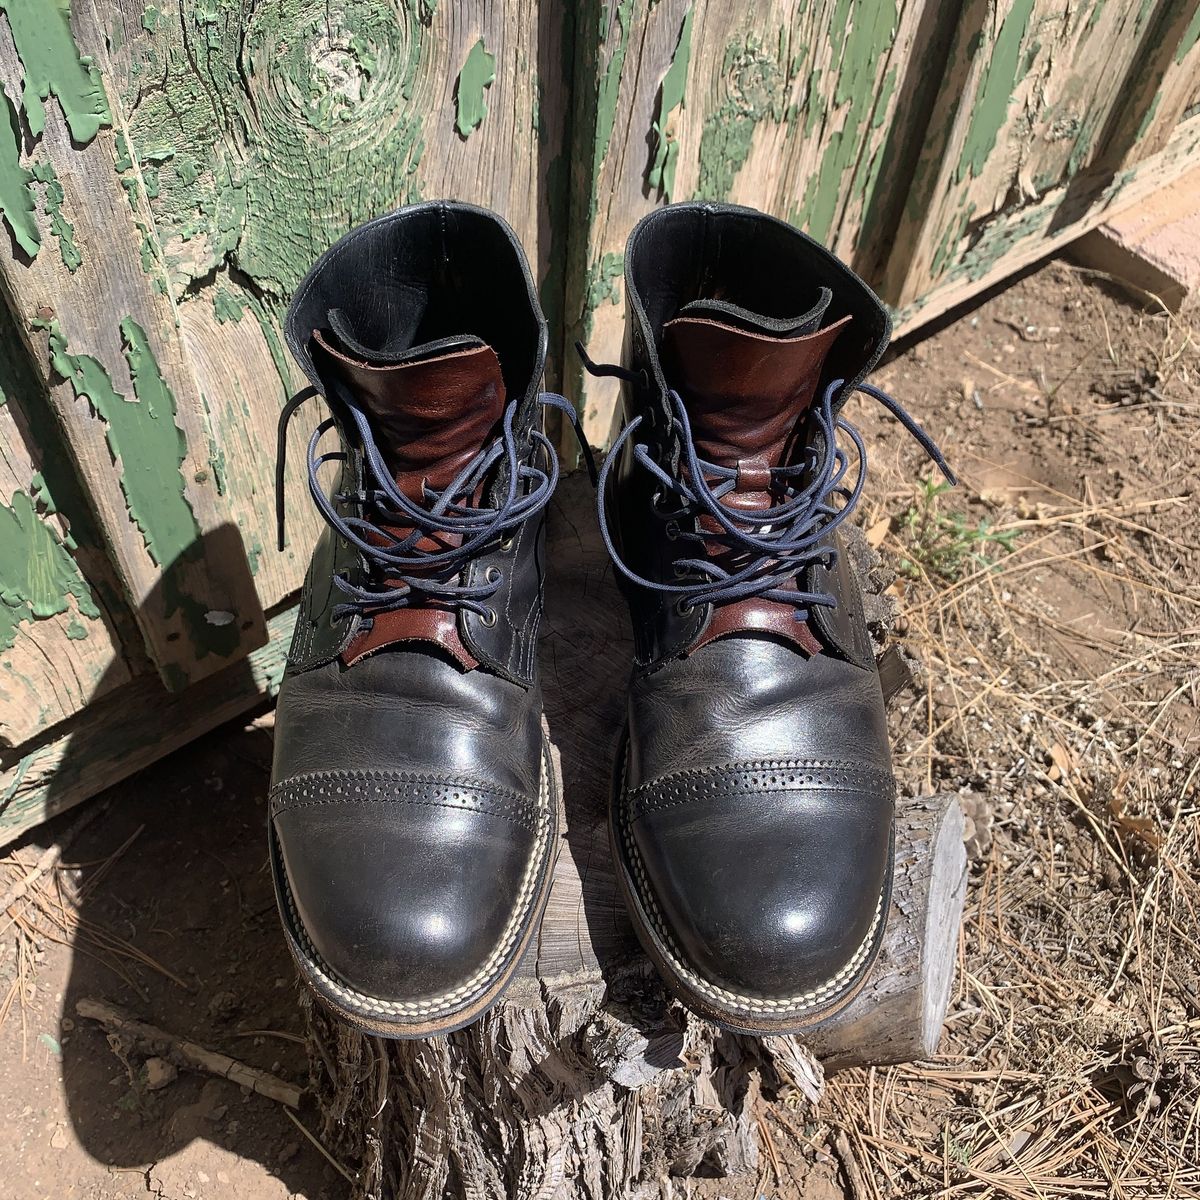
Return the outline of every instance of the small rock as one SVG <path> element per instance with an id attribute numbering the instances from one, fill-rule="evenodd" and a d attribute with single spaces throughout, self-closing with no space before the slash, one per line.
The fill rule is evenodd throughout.
<path id="1" fill-rule="evenodd" d="M 241 1006 L 239 999 L 232 991 L 222 990 L 214 994 L 208 1003 L 208 1013 L 214 1019 L 221 1021 L 228 1021 L 238 1012 Z"/>
<path id="2" fill-rule="evenodd" d="M 145 1085 L 148 1091 L 155 1091 L 163 1089 L 178 1078 L 178 1070 L 172 1063 L 159 1057 L 152 1057 L 146 1060 L 145 1067 L 146 1074 Z"/>
<path id="3" fill-rule="evenodd" d="M 50 1142 L 51 1149 L 59 1150 L 64 1149 L 68 1144 L 69 1140 L 66 1128 L 60 1125 L 55 1130 L 51 1137 Z"/>
<path id="4" fill-rule="evenodd" d="M 287 1144 L 280 1150 L 277 1161 L 281 1164 L 285 1164 L 295 1157 L 300 1148 L 299 1142 L 293 1141 Z"/>

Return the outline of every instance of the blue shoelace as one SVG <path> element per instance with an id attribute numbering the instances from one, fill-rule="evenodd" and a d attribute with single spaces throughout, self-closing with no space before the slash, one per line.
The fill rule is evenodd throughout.
<path id="1" fill-rule="evenodd" d="M 787 585 L 814 562 L 833 567 L 838 550 L 826 539 L 852 515 L 866 480 L 866 448 L 858 429 L 833 413 L 833 402 L 845 381 L 833 380 L 812 412 L 820 443 L 805 449 L 803 462 L 771 469 L 771 493 L 783 499 L 768 508 L 731 509 L 719 501 L 737 486 L 737 470 L 703 460 L 697 453 L 686 407 L 677 391 L 667 392 L 672 408 L 670 430 L 681 450 L 685 471 L 673 476 L 655 461 L 647 444 L 634 442 L 633 459 L 653 476 L 659 486 L 656 503 L 673 539 L 727 548 L 740 564 L 731 570 L 709 557 L 680 558 L 674 566 L 683 577 L 676 583 L 664 583 L 642 577 L 625 563 L 612 538 L 606 512 L 606 483 L 618 453 L 644 421 L 638 415 L 622 429 L 602 467 L 597 489 L 600 526 L 605 545 L 618 571 L 638 586 L 674 597 L 683 614 L 698 605 L 726 603 L 754 596 L 794 605 L 796 620 L 805 620 L 812 605 L 836 606 L 836 598 L 827 593 L 806 592 Z M 958 482 L 932 439 L 893 397 L 865 382 L 855 388 L 881 403 L 917 441 L 951 484 Z M 836 445 L 839 432 L 852 442 L 859 467 L 852 487 L 843 484 L 851 464 L 847 452 Z M 584 365 L 598 374 L 618 375 L 645 384 L 644 375 L 589 362 Z M 684 528 L 682 523 L 705 517 L 717 526 L 710 531 Z M 678 509 L 664 510 L 661 503 L 670 495 L 678 499 Z"/>
<path id="2" fill-rule="evenodd" d="M 340 407 L 348 416 L 361 446 L 367 487 L 357 493 L 337 492 L 328 498 L 318 479 L 318 469 L 328 461 L 345 462 L 346 450 L 320 452 L 320 442 L 337 424 L 331 416 L 319 423 L 308 443 L 308 489 L 325 522 L 360 554 L 368 582 L 355 584 L 341 571 L 332 580 L 347 599 L 332 610 L 334 621 L 352 613 L 368 616 L 431 601 L 471 611 L 486 619 L 491 613 L 484 602 L 498 590 L 504 576 L 491 571 L 483 582 L 468 586 L 457 582 L 458 575 L 474 556 L 510 537 L 521 523 L 548 505 L 561 473 L 554 446 L 540 430 L 532 429 L 526 455 L 522 456 L 513 424 L 518 404 L 514 399 L 505 406 L 499 437 L 480 451 L 443 490 L 424 487 L 422 505 L 409 498 L 397 486 L 380 453 L 367 416 L 342 385 L 334 384 Z M 322 392 L 309 386 L 292 397 L 281 411 L 278 428 L 276 483 L 276 513 L 279 549 L 284 549 L 286 431 L 296 410 Z M 562 396 L 545 392 L 538 397 L 539 406 L 562 411 L 577 435 L 594 483 L 597 471 L 573 405 Z M 506 492 L 495 506 L 469 504 L 481 481 L 501 462 L 505 463 Z M 426 536 L 443 543 L 460 537 L 460 543 L 435 552 L 418 547 Z M 353 504 L 366 516 L 342 516 L 334 504 Z M 390 527 L 411 530 L 403 538 L 389 531 Z"/>

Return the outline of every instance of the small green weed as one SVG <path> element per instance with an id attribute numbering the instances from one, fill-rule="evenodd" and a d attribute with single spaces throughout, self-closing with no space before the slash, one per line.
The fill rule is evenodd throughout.
<path id="1" fill-rule="evenodd" d="M 1009 554 L 1015 547 L 1017 531 L 994 531 L 985 517 L 973 524 L 963 512 L 943 510 L 940 499 L 951 488 L 948 483 L 930 479 L 922 482 L 917 497 L 900 518 L 900 528 L 906 543 L 899 565 L 900 573 L 910 578 L 929 576 L 953 582 L 975 569 L 992 564 L 991 552 L 995 547 Z"/>

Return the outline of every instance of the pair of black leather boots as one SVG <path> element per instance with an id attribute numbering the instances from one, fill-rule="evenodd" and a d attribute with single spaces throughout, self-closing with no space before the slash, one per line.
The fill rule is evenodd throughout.
<path id="1" fill-rule="evenodd" d="M 470 1023 L 500 996 L 535 933 L 547 898 L 559 839 L 558 799 L 542 724 L 536 641 L 547 572 L 542 519 L 559 474 L 555 453 L 540 429 L 545 405 L 566 403 L 540 393 L 548 334 L 525 257 L 510 228 L 492 213 L 458 202 L 406 207 L 350 233 L 319 260 L 302 284 L 287 317 L 287 341 L 313 385 L 288 405 L 281 420 L 280 478 L 288 417 L 309 395 L 322 394 L 330 412 L 309 443 L 309 490 L 327 525 L 312 557 L 279 701 L 269 819 L 271 856 L 287 940 L 304 979 L 327 1005 L 361 1028 L 383 1036 L 431 1036 Z M 789 225 L 751 210 L 709 203 L 659 208 L 632 231 L 625 258 L 628 332 L 624 383 L 625 424 L 599 478 L 600 522 L 629 601 L 637 646 L 611 815 L 612 845 L 623 893 L 643 944 L 676 994 L 704 1016 L 740 1032 L 795 1031 L 845 1005 L 861 985 L 881 942 L 890 894 L 894 789 L 881 688 L 857 590 L 838 532 L 863 486 L 862 441 L 838 414 L 856 387 L 879 397 L 940 462 L 928 439 L 892 402 L 863 383 L 891 334 L 887 311 L 850 269 Z"/>

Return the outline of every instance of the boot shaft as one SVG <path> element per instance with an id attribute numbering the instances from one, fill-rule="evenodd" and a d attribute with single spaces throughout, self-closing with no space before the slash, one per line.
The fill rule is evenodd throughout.
<path id="1" fill-rule="evenodd" d="M 803 365 L 816 366 L 815 392 L 836 378 L 844 381 L 835 401 L 834 412 L 880 359 L 890 340 L 891 324 L 887 310 L 865 283 L 833 254 L 791 225 L 755 210 L 729 205 L 692 203 L 667 206 L 648 215 L 636 225 L 627 242 L 625 274 L 629 324 L 628 333 L 631 366 L 648 371 L 652 399 L 667 415 L 666 392 L 679 384 L 668 378 L 673 352 L 695 351 L 700 339 L 692 326 L 700 319 L 778 343 L 816 337 L 816 343 L 808 343 L 808 363 L 777 362 L 786 372 Z M 765 371 L 760 380 L 773 387 Z"/>
<path id="2" fill-rule="evenodd" d="M 348 668 L 368 655 L 410 644 L 437 647 L 462 670 L 485 667 L 521 682 L 533 681 L 532 652 L 527 648 L 541 594 L 541 510 L 552 486 L 538 403 L 548 335 L 526 258 L 510 227 L 487 210 L 447 201 L 403 208 L 351 232 L 319 259 L 299 287 L 285 321 L 288 344 L 305 374 L 327 401 L 343 458 L 342 475 L 326 498 L 317 455 L 310 464 L 310 492 L 329 525 L 313 557 L 293 649 L 293 668 L 306 669 L 339 657 Z"/>
<path id="3" fill-rule="evenodd" d="M 627 245 L 628 363 L 643 384 L 624 388 L 626 429 L 637 423 L 636 435 L 625 440 L 613 477 L 614 542 L 632 570 L 626 580 L 640 663 L 649 667 L 676 655 L 694 653 L 713 640 L 739 634 L 772 637 L 809 656 L 829 649 L 866 665 L 871 656 L 854 582 L 844 565 L 835 529 L 819 533 L 829 516 L 822 494 L 805 503 L 806 489 L 838 487 L 848 467 L 833 445 L 844 400 L 882 355 L 890 335 L 889 315 L 870 289 L 832 254 L 786 223 L 744 207 L 684 203 L 655 211 L 636 226 Z M 637 459 L 647 455 L 673 483 L 669 488 Z M 814 607 L 804 597 L 834 597 L 833 605 Z M 780 548 L 774 560 L 762 547 Z"/>

